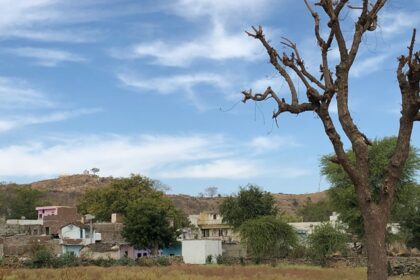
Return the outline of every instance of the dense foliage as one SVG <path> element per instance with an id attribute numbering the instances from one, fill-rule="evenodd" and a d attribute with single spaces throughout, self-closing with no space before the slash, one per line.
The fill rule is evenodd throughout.
<path id="1" fill-rule="evenodd" d="M 157 248 L 172 244 L 180 233 L 180 229 L 188 225 L 188 220 L 184 213 L 174 207 L 171 201 L 163 193 L 155 188 L 155 181 L 143 176 L 133 175 L 129 178 L 119 178 L 112 181 L 109 186 L 102 188 L 94 189 L 87 191 L 80 201 L 78 206 L 79 210 L 82 214 L 94 214 L 98 220 L 109 220 L 112 213 L 121 213 L 125 218 L 123 232 L 123 236 L 133 245 L 143 248 L 152 248 L 156 254 Z"/>
<path id="2" fill-rule="evenodd" d="M 175 244 L 177 238 L 181 233 L 181 228 L 188 225 L 187 218 L 173 206 L 170 200 L 160 195 L 156 195 L 138 199 L 129 203 L 126 212 L 123 231 L 122 234 L 127 241 L 139 248 L 151 248 L 154 255 L 158 253 L 158 249 Z"/>
<path id="3" fill-rule="evenodd" d="M 245 221 L 239 228 L 241 239 L 244 243 L 251 254 L 255 259 L 274 258 L 287 256 L 298 243 L 297 235 L 293 227 L 284 222 L 280 218 L 273 216 L 263 216 Z"/>
<path id="4" fill-rule="evenodd" d="M 314 260 L 318 261 L 321 265 L 325 265 L 328 257 L 332 254 L 338 252 L 344 252 L 346 249 L 347 236 L 342 230 L 336 227 L 329 223 L 323 223 L 322 225 L 316 226 L 313 233 L 309 235 L 308 242 L 310 255 Z"/>
<path id="5" fill-rule="evenodd" d="M 222 202 L 219 207 L 220 212 L 223 217 L 223 221 L 237 228 L 239 228 L 245 221 L 262 216 L 275 216 L 278 211 L 275 205 L 275 199 L 269 192 L 263 191 L 259 186 L 249 185 L 245 187 L 241 187 L 238 193 L 225 198 Z"/>
<path id="6" fill-rule="evenodd" d="M 328 192 L 329 198 L 333 209 L 340 213 L 340 219 L 345 223 L 349 225 L 349 230 L 361 237 L 364 236 L 363 219 L 358 206 L 356 196 L 352 182 L 341 166 L 332 161 L 331 155 L 322 157 L 321 164 L 321 173 L 325 175 L 332 185 Z M 380 183 L 395 147 L 396 141 L 396 137 L 389 137 L 381 140 L 374 140 L 369 149 L 369 158 L 370 184 L 374 200 L 378 200 L 378 195 L 380 188 Z M 396 221 L 403 218 L 399 213 L 406 212 L 406 205 L 412 197 L 408 194 L 413 193 L 413 189 L 416 185 L 415 179 L 416 173 L 420 168 L 420 158 L 415 148 L 411 148 L 409 156 L 397 185 L 396 194 L 396 198 L 393 209 L 391 220 Z M 348 151 L 348 156 L 354 160 L 354 155 L 352 151 Z"/>
<path id="7" fill-rule="evenodd" d="M 307 201 L 305 205 L 301 208 L 298 211 L 298 215 L 302 218 L 303 222 L 320 222 L 318 221 L 324 222 L 328 221 L 330 216 L 334 210 L 329 200 L 325 199 L 326 200 L 322 200 L 315 203 L 310 201 Z"/>
<path id="8" fill-rule="evenodd" d="M 9 219 L 19 219 L 22 217 L 29 219 L 37 219 L 37 212 L 35 211 L 35 207 L 40 206 L 47 203 L 44 199 L 44 195 L 40 190 L 33 189 L 29 186 L 5 185 L 0 185 L 0 216 L 4 216 Z"/>

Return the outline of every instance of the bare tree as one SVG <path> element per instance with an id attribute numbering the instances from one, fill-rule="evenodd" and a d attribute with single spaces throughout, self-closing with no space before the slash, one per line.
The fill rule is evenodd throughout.
<path id="1" fill-rule="evenodd" d="M 206 196 L 211 197 L 213 197 L 217 195 L 218 189 L 218 188 L 214 186 L 209 186 L 211 187 L 207 187 L 204 191 L 206 195 Z"/>
<path id="2" fill-rule="evenodd" d="M 262 27 L 252 27 L 253 31 L 246 33 L 250 36 L 260 41 L 266 50 L 272 65 L 287 83 L 291 96 L 290 101 L 280 98 L 270 86 L 262 93 L 252 93 L 252 90 L 242 92 L 244 96 L 243 103 L 249 100 L 262 101 L 272 98 L 276 102 L 277 108 L 273 114 L 274 119 L 284 112 L 295 114 L 306 112 L 314 112 L 318 116 L 324 127 L 326 133 L 333 146 L 336 156 L 333 160 L 341 165 L 352 181 L 357 195 L 358 205 L 363 216 L 366 235 L 366 244 L 368 259 L 368 280 L 382 280 L 387 278 L 387 262 L 385 242 L 386 227 L 394 199 L 396 185 L 408 156 L 413 125 L 415 121 L 420 121 L 420 99 L 419 95 L 420 73 L 420 52 L 413 51 L 416 33 L 415 29 L 408 49 L 408 54 L 398 57 L 397 76 L 402 98 L 402 108 L 397 143 L 395 151 L 386 168 L 378 196 L 372 193 L 369 181 L 369 161 L 368 150 L 371 143 L 366 135 L 360 131 L 353 120 L 348 106 L 349 84 L 349 72 L 358 53 L 362 38 L 365 33 L 376 29 L 378 13 L 388 0 L 377 0 L 372 3 L 368 0 L 362 0 L 361 7 L 349 6 L 347 0 L 321 0 L 315 4 L 324 12 L 329 20 L 328 25 L 328 37 L 324 40 L 320 30 L 320 16 L 308 2 L 304 0 L 307 7 L 314 20 L 314 32 L 319 47 L 322 60 L 320 67 L 321 75 L 319 79 L 308 71 L 299 53 L 297 45 L 288 39 L 283 38 L 282 44 L 289 49 L 292 53 L 280 55 L 265 37 Z M 340 19 L 340 15 L 344 8 L 353 9 L 360 9 L 361 13 L 355 24 L 355 28 L 350 45 L 343 34 Z M 329 108 L 333 98 L 337 99 L 338 118 L 339 124 L 350 141 L 356 158 L 353 162 L 345 152 L 340 135 L 333 120 L 330 115 Z M 306 89 L 306 102 L 300 102 L 294 81 L 288 71 L 294 72 Z M 329 63 L 329 49 L 335 43 L 339 51 L 339 61 L 335 66 L 335 75 L 331 69 Z"/>

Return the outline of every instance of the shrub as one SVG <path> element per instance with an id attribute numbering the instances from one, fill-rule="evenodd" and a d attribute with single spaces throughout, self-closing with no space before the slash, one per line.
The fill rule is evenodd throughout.
<path id="1" fill-rule="evenodd" d="M 125 256 L 120 259 L 116 261 L 117 266 L 118 265 L 125 266 L 134 266 L 136 264 L 135 260 L 129 258 Z"/>
<path id="2" fill-rule="evenodd" d="M 104 267 L 109 267 L 115 265 L 117 262 L 118 261 L 110 258 L 105 259 L 103 258 L 99 258 L 97 259 L 92 261 L 93 264 L 97 266 Z"/>
<path id="3" fill-rule="evenodd" d="M 206 264 L 211 264 L 213 259 L 213 256 L 212 255 L 208 255 L 206 258 Z"/>
<path id="4" fill-rule="evenodd" d="M 171 263 L 169 258 L 164 256 L 160 256 L 155 259 L 156 260 L 156 264 L 160 266 L 170 266 L 171 264 Z"/>
<path id="5" fill-rule="evenodd" d="M 34 268 L 50 267 L 54 266 L 55 258 L 51 252 L 51 251 L 46 248 L 42 248 L 34 252 L 30 262 L 29 263 L 30 266 Z"/>
<path id="6" fill-rule="evenodd" d="M 289 225 L 277 217 L 273 216 L 264 216 L 249 220 L 243 223 L 240 228 L 240 232 L 241 238 L 254 258 L 260 261 L 264 258 L 275 258 L 287 256 L 297 244 L 297 235 L 294 229 Z"/>
<path id="7" fill-rule="evenodd" d="M 324 223 L 319 226 L 315 227 L 314 232 L 309 236 L 308 240 L 310 255 L 315 261 L 319 262 L 322 266 L 326 265 L 327 258 L 332 254 L 339 251 L 343 253 L 346 249 L 347 235 L 339 228 L 332 225 L 328 223 Z"/>
<path id="8" fill-rule="evenodd" d="M 54 258 L 54 267 L 58 268 L 65 267 L 75 267 L 80 265 L 81 263 L 80 259 L 73 253 L 66 253 L 56 258 Z"/>
<path id="9" fill-rule="evenodd" d="M 216 258 L 217 265 L 218 264 L 232 265 L 235 264 L 235 259 L 231 257 L 220 255 L 219 254 Z"/>

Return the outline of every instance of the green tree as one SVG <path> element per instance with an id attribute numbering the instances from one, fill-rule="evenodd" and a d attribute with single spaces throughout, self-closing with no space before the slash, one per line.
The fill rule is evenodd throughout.
<path id="1" fill-rule="evenodd" d="M 330 216 L 334 210 L 329 200 L 325 199 L 314 203 L 311 201 L 307 201 L 305 205 L 301 208 L 299 209 L 297 214 L 301 217 L 304 222 L 315 222 L 319 221 L 324 222 L 328 221 Z"/>
<path id="2" fill-rule="evenodd" d="M 347 236 L 342 230 L 334 226 L 329 223 L 325 223 L 318 226 L 316 226 L 313 233 L 309 235 L 308 242 L 309 247 L 310 255 L 313 259 L 317 261 L 323 266 L 325 265 L 328 257 L 332 254 L 339 251 L 343 253 L 346 249 Z"/>
<path id="3" fill-rule="evenodd" d="M 154 194 L 159 191 L 156 190 L 155 185 L 156 181 L 140 175 L 133 175 L 128 178 L 119 178 L 113 179 L 111 183 L 106 187 L 87 190 L 80 200 L 78 206 L 79 213 L 85 214 L 89 213 L 95 215 L 98 220 L 106 221 L 110 219 L 112 213 L 120 213 L 125 215 L 128 206 L 131 201 Z"/>
<path id="4" fill-rule="evenodd" d="M 396 221 L 399 221 L 401 231 L 407 236 L 406 241 L 408 247 L 420 249 L 420 185 L 410 185 L 407 189 L 401 196 L 400 201 L 404 201 L 406 203 L 400 203 L 398 210 L 394 215 Z"/>
<path id="5" fill-rule="evenodd" d="M 12 184 L 13 185 L 2 186 L 0 193 L 0 215 L 4 215 L 7 219 L 19 219 L 22 217 L 29 219 L 37 219 L 37 214 L 35 208 L 42 205 L 46 203 L 44 199 L 44 193 L 38 190 L 32 188 L 28 185 L 20 186 Z"/>
<path id="6" fill-rule="evenodd" d="M 275 216 L 278 211 L 275 205 L 275 199 L 269 192 L 263 191 L 259 186 L 249 185 L 245 187 L 241 187 L 238 193 L 225 198 L 219 206 L 219 211 L 223 217 L 223 221 L 231 225 L 238 229 L 244 221 L 262 216 Z"/>
<path id="7" fill-rule="evenodd" d="M 137 199 L 129 203 L 126 212 L 122 234 L 124 237 L 130 244 L 140 248 L 152 248 L 152 255 L 157 255 L 158 249 L 169 246 L 175 243 L 177 238 L 181 233 L 181 229 L 189 224 L 185 215 L 175 208 L 170 200 L 165 197 L 160 193 L 146 197 Z"/>
<path id="8" fill-rule="evenodd" d="M 246 221 L 241 225 L 239 229 L 242 242 L 244 242 L 252 255 L 256 260 L 260 260 L 264 258 L 286 257 L 297 244 L 297 235 L 294 229 L 289 225 L 278 217 L 272 216 L 261 216 Z"/>
<path id="9" fill-rule="evenodd" d="M 358 202 L 352 182 L 347 174 L 340 165 L 336 163 L 335 158 L 330 155 L 321 158 L 321 173 L 326 176 L 332 186 L 328 191 L 328 196 L 333 208 L 340 214 L 340 220 L 347 224 L 351 232 L 362 238 L 364 237 L 363 217 L 358 206 Z M 420 158 L 415 148 L 411 147 L 408 158 L 405 164 L 402 172 L 397 182 L 396 187 L 395 201 L 391 213 L 391 221 L 400 222 L 404 217 L 403 213 L 407 213 L 408 205 L 413 198 L 413 186 L 415 186 L 415 176 L 420 167 Z M 390 158 L 394 151 L 397 141 L 396 137 L 388 137 L 383 139 L 373 141 L 369 149 L 369 180 L 373 200 L 378 201 L 383 177 Z M 355 160 L 354 153 L 350 150 L 346 152 L 350 159 Z"/>

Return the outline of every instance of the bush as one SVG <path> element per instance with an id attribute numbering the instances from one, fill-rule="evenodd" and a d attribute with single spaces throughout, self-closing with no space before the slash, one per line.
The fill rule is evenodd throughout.
<path id="1" fill-rule="evenodd" d="M 339 228 L 332 225 L 328 223 L 324 223 L 319 226 L 315 227 L 314 232 L 309 236 L 308 240 L 310 255 L 315 261 L 319 262 L 322 266 L 326 265 L 327 258 L 332 254 L 336 252 L 340 252 L 344 253 L 346 250 L 347 235 Z"/>
<path id="2" fill-rule="evenodd" d="M 235 264 L 235 259 L 231 257 L 220 255 L 219 254 L 216 258 L 217 265 L 218 264 L 231 265 Z"/>
<path id="3" fill-rule="evenodd" d="M 103 258 L 99 258 L 97 259 L 92 261 L 93 264 L 97 266 L 104 267 L 109 267 L 114 265 L 117 264 L 117 260 L 116 260 L 109 258 L 105 259 Z"/>
<path id="4" fill-rule="evenodd" d="M 208 255 L 206 258 L 206 264 L 211 264 L 213 259 L 213 256 L 212 255 Z"/>
<path id="5" fill-rule="evenodd" d="M 53 267 L 55 262 L 55 258 L 51 251 L 46 248 L 42 248 L 34 252 L 30 262 L 28 263 L 30 267 L 36 268 L 49 267 Z"/>
<path id="6" fill-rule="evenodd" d="M 160 266 L 170 266 L 171 264 L 170 260 L 169 258 L 164 256 L 161 256 L 156 258 L 156 264 Z"/>
<path id="7" fill-rule="evenodd" d="M 54 267 L 58 268 L 65 267 L 75 267 L 80 265 L 81 263 L 80 259 L 73 253 L 66 253 L 57 258 L 54 258 L 54 262 L 53 263 Z"/>
<path id="8" fill-rule="evenodd" d="M 240 230 L 241 239 L 244 242 L 254 258 L 259 262 L 264 258 L 278 258 L 287 256 L 297 244 L 297 235 L 294 229 L 289 225 L 277 217 L 273 216 L 262 216 L 245 222 L 241 225 Z"/>
<path id="9" fill-rule="evenodd" d="M 127 266 L 132 266 L 136 265 L 136 261 L 125 256 L 120 259 L 116 261 L 116 265 Z"/>

